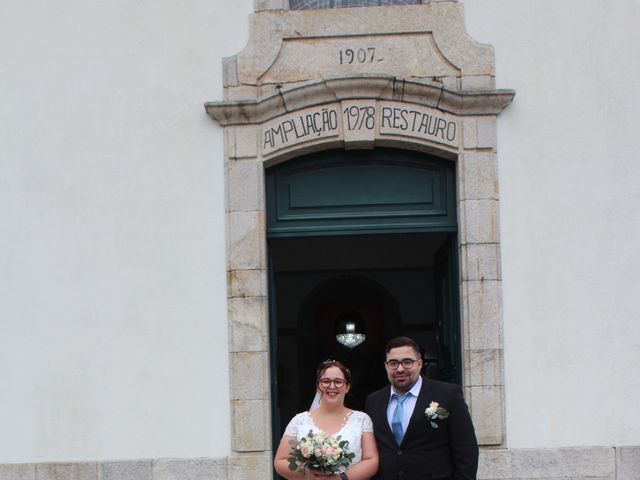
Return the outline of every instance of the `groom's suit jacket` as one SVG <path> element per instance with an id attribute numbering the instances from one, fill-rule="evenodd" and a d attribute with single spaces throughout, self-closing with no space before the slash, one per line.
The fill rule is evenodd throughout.
<path id="1" fill-rule="evenodd" d="M 464 401 L 460 388 L 456 385 L 423 378 L 421 389 L 411 418 L 400 447 L 396 442 L 388 422 L 387 409 L 390 398 L 390 385 L 369 395 L 366 404 L 366 411 L 372 419 L 380 459 L 379 470 L 372 480 L 427 480 L 432 479 L 475 480 L 478 464 L 478 446 L 474 430 L 467 406 Z M 436 420 L 437 428 L 432 427 L 424 414 L 431 401 L 437 402 L 450 413 L 448 418 Z"/>

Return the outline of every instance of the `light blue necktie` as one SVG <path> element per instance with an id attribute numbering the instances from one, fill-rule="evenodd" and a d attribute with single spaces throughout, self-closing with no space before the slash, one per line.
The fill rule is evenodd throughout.
<path id="1" fill-rule="evenodd" d="M 395 394 L 392 396 L 396 399 L 397 403 L 395 410 L 393 414 L 391 426 L 392 426 L 392 431 L 396 440 L 397 445 L 400 446 L 404 435 L 404 432 L 402 424 L 403 412 L 403 405 L 404 401 L 410 397 L 412 393 L 408 392 L 406 395 L 402 396 Z"/>

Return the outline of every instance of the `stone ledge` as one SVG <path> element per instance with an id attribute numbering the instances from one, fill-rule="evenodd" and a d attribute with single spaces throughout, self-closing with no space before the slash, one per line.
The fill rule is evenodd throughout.
<path id="1" fill-rule="evenodd" d="M 265 451 L 243 454 L 235 453 L 228 457 L 212 458 L 151 459 L 123 461 L 30 463 L 22 464 L 0 464 L 0 480 L 147 480 L 203 480 L 207 479 L 226 480 L 271 480 L 272 451 Z M 481 448 L 477 480 L 593 480 L 597 479 L 624 480 L 637 480 L 640 476 L 640 446 L 576 447 L 517 449 L 494 448 Z"/>
<path id="2" fill-rule="evenodd" d="M 640 479 L 640 446 L 623 446 L 621 447 L 616 447 L 616 480 L 635 480 Z"/>
<path id="3" fill-rule="evenodd" d="M 35 480 L 36 470 L 36 465 L 32 463 L 30 464 L 0 464 L 0 480 Z"/>
<path id="4" fill-rule="evenodd" d="M 193 459 L 161 459 L 153 461 L 153 480 L 206 480 L 224 478 L 227 471 L 227 460 L 224 458 L 220 459 L 204 458 L 195 458 Z"/>
<path id="5" fill-rule="evenodd" d="M 335 76 L 307 82 L 301 85 L 281 88 L 278 93 L 251 100 L 209 102 L 205 103 L 205 110 L 209 116 L 224 126 L 263 123 L 286 113 L 339 100 L 368 98 L 378 100 L 397 100 L 434 107 L 442 111 L 458 115 L 496 115 L 510 104 L 515 95 L 515 91 L 506 89 L 465 91 L 452 89 L 444 86 L 440 83 L 423 80 L 407 79 L 384 75 L 354 75 L 352 76 Z"/>
<path id="6" fill-rule="evenodd" d="M 229 457 L 228 464 L 228 480 L 271 480 L 273 475 L 272 456 L 271 451 L 266 451 L 258 454 L 234 454 Z"/>
<path id="7" fill-rule="evenodd" d="M 485 449 L 481 448 L 480 452 L 478 473 L 477 477 L 479 480 L 512 479 L 511 459 L 509 450 L 499 449 Z"/>
<path id="8" fill-rule="evenodd" d="M 515 449 L 510 452 L 511 458 L 512 473 L 514 478 L 538 478 L 542 479 L 551 478 L 615 478 L 615 450 L 611 447 L 569 447 L 554 449 Z"/>

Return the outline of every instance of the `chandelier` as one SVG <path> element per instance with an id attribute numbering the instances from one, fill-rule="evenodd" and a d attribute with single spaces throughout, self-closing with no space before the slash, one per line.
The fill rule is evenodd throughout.
<path id="1" fill-rule="evenodd" d="M 337 324 L 336 337 L 337 342 L 346 347 L 351 349 L 363 343 L 366 338 L 364 331 L 364 323 L 361 314 L 355 311 L 349 311 L 339 315 L 336 320 Z"/>

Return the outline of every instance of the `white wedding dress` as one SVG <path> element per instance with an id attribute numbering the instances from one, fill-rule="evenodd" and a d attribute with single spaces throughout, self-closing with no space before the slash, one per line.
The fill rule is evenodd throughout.
<path id="1" fill-rule="evenodd" d="M 352 464 L 360 462 L 362 458 L 361 439 L 363 432 L 373 432 L 372 422 L 369 416 L 364 412 L 353 410 L 346 417 L 339 431 L 332 435 L 334 438 L 341 437 L 340 441 L 345 440 L 349 441 L 349 451 L 355 454 Z M 308 412 L 303 412 L 298 414 L 290 421 L 285 430 L 284 436 L 294 436 L 298 442 L 308 434 L 310 430 L 316 433 L 322 431 L 317 426 Z"/>

